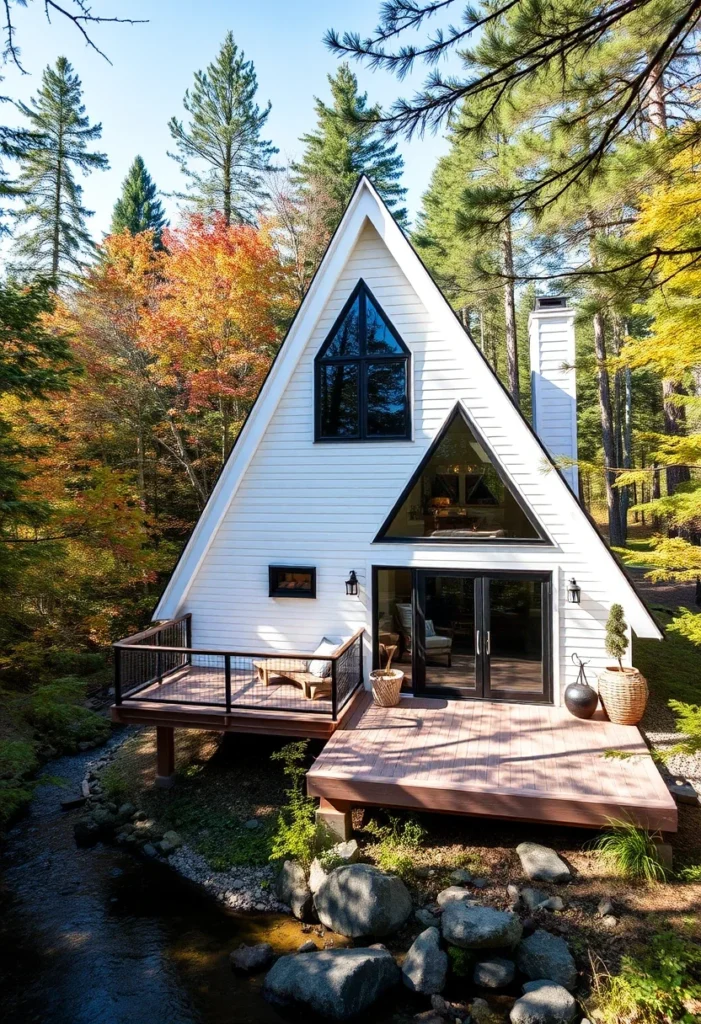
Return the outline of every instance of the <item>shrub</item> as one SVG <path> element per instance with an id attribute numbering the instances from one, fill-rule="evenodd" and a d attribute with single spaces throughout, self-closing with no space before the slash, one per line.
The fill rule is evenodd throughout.
<path id="1" fill-rule="evenodd" d="M 388 815 L 388 824 L 380 824 L 373 819 L 365 826 L 364 831 L 373 836 L 376 841 L 370 849 L 373 857 L 381 869 L 405 878 L 413 873 L 415 852 L 424 840 L 426 830 L 413 818 L 402 819 L 394 815 Z"/>
<path id="2" fill-rule="evenodd" d="M 688 883 L 701 883 L 701 864 L 694 864 L 692 865 L 688 865 L 680 869 L 677 873 L 677 877 L 682 881 Z"/>
<path id="3" fill-rule="evenodd" d="M 699 1020 L 699 1001 L 701 997 L 701 948 L 697 942 L 670 930 L 653 935 L 642 952 L 635 956 L 623 956 L 620 974 L 595 981 L 594 1008 L 591 1012 L 594 1019 L 605 1024 L 619 1024 L 623 1021 L 633 1024 L 654 1024 L 661 1021 L 677 1024 L 691 1024 Z"/>
<path id="4" fill-rule="evenodd" d="M 46 664 L 53 673 L 62 676 L 74 676 L 83 677 L 92 675 L 106 668 L 106 661 L 104 655 L 96 652 L 81 652 L 54 650 L 49 652 L 46 658 Z"/>
<path id="5" fill-rule="evenodd" d="M 281 860 L 288 857 L 299 861 L 306 870 L 323 842 L 316 824 L 316 805 L 314 800 L 306 796 L 304 789 L 305 765 L 308 741 L 304 740 L 289 744 L 271 755 L 272 760 L 282 762 L 284 772 L 289 784 L 285 792 L 286 802 L 280 810 L 277 821 L 276 830 L 272 838 L 271 860 Z"/>
<path id="6" fill-rule="evenodd" d="M 608 655 L 617 660 L 622 671 L 622 659 L 629 645 L 629 641 L 623 607 L 619 604 L 615 603 L 611 606 L 606 626 L 605 648 Z"/>
<path id="7" fill-rule="evenodd" d="M 471 975 L 472 973 L 474 959 L 472 954 L 468 950 L 450 945 L 447 948 L 451 971 L 455 977 L 463 979 Z"/>
<path id="8" fill-rule="evenodd" d="M 674 746 L 672 753 L 681 753 L 691 755 L 701 752 L 701 705 L 684 703 L 676 700 L 671 700 L 667 703 L 676 715 L 676 729 L 685 736 L 680 743 Z"/>
<path id="9" fill-rule="evenodd" d="M 110 731 L 109 721 L 81 705 L 86 697 L 85 682 L 71 675 L 35 689 L 29 699 L 28 718 L 36 730 L 41 741 L 49 744 L 60 753 L 72 753 L 81 741 L 96 744 L 106 739 Z"/>
<path id="10" fill-rule="evenodd" d="M 665 869 L 660 860 L 655 841 L 656 837 L 628 822 L 612 821 L 610 830 L 599 837 L 593 845 L 602 855 L 605 861 L 620 875 L 630 878 L 637 878 L 649 881 L 661 881 L 665 879 Z"/>
<path id="11" fill-rule="evenodd" d="M 7 825 L 31 798 L 33 786 L 28 777 L 36 770 L 38 764 L 34 744 L 23 740 L 0 740 L 0 826 Z"/>

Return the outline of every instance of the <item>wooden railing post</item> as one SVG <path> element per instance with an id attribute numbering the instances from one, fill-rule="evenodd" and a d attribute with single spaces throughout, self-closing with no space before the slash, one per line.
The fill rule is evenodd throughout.
<path id="1" fill-rule="evenodd" d="M 114 677 L 115 703 L 119 706 L 122 702 L 122 686 L 121 671 L 122 667 L 121 662 L 121 648 L 115 645 L 113 648 L 114 664 Z"/>
<path id="2" fill-rule="evenodd" d="M 226 708 L 227 712 L 231 712 L 232 708 L 231 679 L 231 654 L 228 653 L 224 655 L 225 665 L 225 690 Z"/>

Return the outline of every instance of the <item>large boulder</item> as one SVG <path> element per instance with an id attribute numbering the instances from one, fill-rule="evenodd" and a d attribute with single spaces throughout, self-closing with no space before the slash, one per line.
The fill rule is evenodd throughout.
<path id="1" fill-rule="evenodd" d="M 444 938 L 451 944 L 466 949 L 497 948 L 511 947 L 518 943 L 522 934 L 522 925 L 517 915 L 508 911 L 502 911 L 489 907 L 470 905 L 463 902 L 448 902 L 443 911 L 441 923 Z"/>
<path id="2" fill-rule="evenodd" d="M 403 982 L 411 991 L 429 995 L 441 993 L 445 986 L 448 966 L 448 954 L 440 948 L 440 933 L 436 927 L 430 927 L 420 934 L 409 949 L 402 966 Z"/>
<path id="3" fill-rule="evenodd" d="M 518 968 L 532 980 L 548 979 L 571 991 L 577 986 L 577 970 L 573 957 L 565 940 L 542 929 L 539 929 L 519 943 L 516 956 Z"/>
<path id="4" fill-rule="evenodd" d="M 505 988 L 513 982 L 515 975 L 515 965 L 513 961 L 506 959 L 495 957 L 475 964 L 473 976 L 474 983 L 479 987 L 493 989 Z"/>
<path id="5" fill-rule="evenodd" d="M 396 876 L 386 874 L 373 866 L 365 864 L 351 864 L 336 868 L 320 886 L 315 897 L 315 904 L 320 921 L 328 928 L 344 936 L 355 938 L 367 936 L 386 936 L 396 931 L 406 922 L 412 911 L 411 898 L 403 882 Z"/>
<path id="6" fill-rule="evenodd" d="M 535 843 L 525 842 L 516 847 L 516 851 L 520 859 L 522 868 L 525 874 L 530 880 L 544 882 L 559 883 L 569 881 L 571 874 L 569 869 L 554 850 Z"/>
<path id="7" fill-rule="evenodd" d="M 524 984 L 524 995 L 515 1002 L 510 1013 L 511 1024 L 571 1024 L 577 1013 L 576 1000 L 564 987 L 548 980 L 540 979 Z"/>
<path id="8" fill-rule="evenodd" d="M 335 1020 L 345 1020 L 363 1012 L 400 980 L 400 970 L 387 950 L 358 948 L 354 949 L 335 949 L 283 956 L 275 964 L 265 979 L 263 994 L 270 1002 L 280 1005 L 302 1004 L 319 1015 Z"/>
<path id="9" fill-rule="evenodd" d="M 305 872 L 301 865 L 295 861 L 285 860 L 276 881 L 276 891 L 279 899 L 290 907 L 294 916 L 301 920 L 308 920 L 313 914 L 313 899 L 311 891 L 307 883 Z"/>

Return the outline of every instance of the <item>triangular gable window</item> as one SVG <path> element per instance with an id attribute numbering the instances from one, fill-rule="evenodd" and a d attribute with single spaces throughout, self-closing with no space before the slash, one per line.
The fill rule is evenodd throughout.
<path id="1" fill-rule="evenodd" d="M 409 439 L 411 435 L 409 396 L 410 352 L 362 279 L 346 303 L 315 360 L 316 418 L 316 441 L 351 441 Z"/>
<path id="2" fill-rule="evenodd" d="M 451 542 L 548 541 L 547 536 L 468 417 L 459 405 L 449 418 L 377 536 L 376 541 L 409 541 L 418 540 Z"/>

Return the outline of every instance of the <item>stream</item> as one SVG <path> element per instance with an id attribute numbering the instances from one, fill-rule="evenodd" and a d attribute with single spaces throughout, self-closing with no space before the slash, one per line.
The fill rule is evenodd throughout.
<path id="1" fill-rule="evenodd" d="M 4 1024 L 229 1024 L 280 1024 L 285 1019 L 261 997 L 262 975 L 249 980 L 232 974 L 227 955 L 241 942 L 269 941 L 278 953 L 293 952 L 304 939 L 298 922 L 284 915 L 237 915 L 229 913 L 161 864 L 139 859 L 111 845 L 78 850 L 73 839 L 73 824 L 82 811 L 61 811 L 60 800 L 78 793 L 88 763 L 97 757 L 95 750 L 53 761 L 42 774 L 53 781 L 39 784 L 27 816 L 11 829 L 3 854 L 0 896 L 0 1018 Z M 108 743 L 119 743 L 117 734 Z"/>

